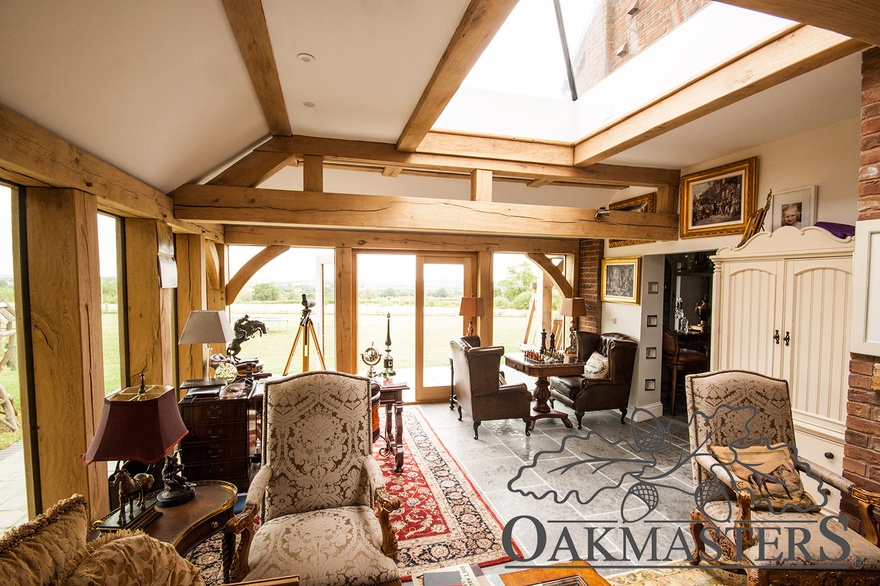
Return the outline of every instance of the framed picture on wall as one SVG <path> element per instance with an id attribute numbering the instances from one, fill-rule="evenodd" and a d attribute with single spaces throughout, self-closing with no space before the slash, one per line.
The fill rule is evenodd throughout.
<path id="1" fill-rule="evenodd" d="M 783 226 L 790 226 L 800 229 L 814 224 L 817 193 L 817 186 L 813 185 L 774 193 L 772 197 L 771 218 L 771 231 Z"/>
<path id="2" fill-rule="evenodd" d="M 631 258 L 608 258 L 602 260 L 601 271 L 601 301 L 608 302 L 634 304 L 638 305 L 640 301 L 640 271 L 641 257 L 633 257 Z"/>
<path id="3" fill-rule="evenodd" d="M 643 195 L 611 203 L 607 206 L 610 210 L 629 211 L 647 213 L 652 213 L 656 211 L 657 192 L 652 193 Z M 608 247 L 616 247 L 621 246 L 647 243 L 652 241 L 640 240 L 627 240 L 609 239 Z"/>
<path id="4" fill-rule="evenodd" d="M 744 160 L 684 176 L 681 181 L 680 216 L 680 238 L 690 238 L 734 234 L 743 234 L 756 207 L 757 156 Z"/>

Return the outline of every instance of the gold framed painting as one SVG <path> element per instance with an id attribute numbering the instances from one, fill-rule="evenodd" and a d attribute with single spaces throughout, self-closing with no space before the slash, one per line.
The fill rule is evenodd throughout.
<path id="1" fill-rule="evenodd" d="M 757 157 L 747 159 L 684 176 L 681 181 L 680 214 L 680 238 L 691 238 L 733 234 L 741 235 L 747 228 L 756 207 Z"/>
<path id="2" fill-rule="evenodd" d="M 640 273 L 641 257 L 631 257 L 629 258 L 607 258 L 602 260 L 601 269 L 600 299 L 604 302 L 622 303 L 639 305 L 640 301 Z"/>
<path id="3" fill-rule="evenodd" d="M 657 192 L 643 195 L 611 203 L 607 206 L 610 210 L 629 211 L 647 213 L 654 213 L 656 209 Z M 627 240 L 609 239 L 609 247 L 615 247 L 629 245 L 642 244 L 652 242 L 647 240 Z"/>

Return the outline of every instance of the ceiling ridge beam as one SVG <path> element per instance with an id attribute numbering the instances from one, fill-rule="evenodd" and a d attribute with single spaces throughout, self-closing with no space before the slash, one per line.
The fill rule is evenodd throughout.
<path id="1" fill-rule="evenodd" d="M 531 179 L 538 177 L 547 177 L 560 180 L 623 187 L 635 185 L 654 187 L 677 184 L 680 177 L 680 170 L 598 164 L 586 167 L 496 159 L 488 157 L 470 157 L 420 152 L 412 153 L 398 151 L 394 144 L 388 143 L 321 138 L 295 135 L 290 137 L 275 137 L 257 147 L 257 151 L 272 151 L 295 155 L 312 154 L 324 156 L 329 165 L 330 159 L 420 169 L 435 169 L 469 173 L 477 169 L 489 170 L 496 174 Z"/>
<path id="2" fill-rule="evenodd" d="M 768 14 L 825 29 L 874 45 L 880 46 L 880 4 L 863 0 L 836 0 L 832 3 L 825 0 L 718 0 L 724 3 Z"/>
<path id="3" fill-rule="evenodd" d="M 613 211 L 600 220 L 596 220 L 596 209 L 476 201 L 245 188 L 188 184 L 174 191 L 176 217 L 188 220 L 229 224 L 254 224 L 394 230 L 405 228 L 413 231 L 531 236 L 553 236 L 559 238 L 612 238 L 654 240 L 675 240 L 678 236 L 678 215 Z"/>
<path id="4" fill-rule="evenodd" d="M 472 0 L 462 18 L 420 99 L 397 141 L 397 148 L 403 151 L 415 151 L 457 91 L 461 84 L 516 5 L 518 0 Z"/>
<path id="5" fill-rule="evenodd" d="M 290 123 L 261 0 L 223 0 L 223 4 L 247 70 L 271 133 L 275 135 L 292 135 Z"/>
<path id="6" fill-rule="evenodd" d="M 807 26 L 800 26 L 730 62 L 726 65 L 694 80 L 629 116 L 596 132 L 575 144 L 573 165 L 590 165 L 650 140 L 692 121 L 781 83 L 828 64 L 865 48 L 866 44 L 831 32 Z"/>

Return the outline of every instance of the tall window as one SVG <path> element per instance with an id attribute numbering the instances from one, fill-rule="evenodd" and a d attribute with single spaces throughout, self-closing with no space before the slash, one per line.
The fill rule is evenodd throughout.
<path id="1" fill-rule="evenodd" d="M 98 214 L 98 225 L 99 269 L 101 281 L 101 304 L 103 355 L 103 363 L 105 395 L 122 387 L 122 380 L 126 380 L 127 365 L 125 361 L 125 323 L 124 282 L 122 266 L 122 222 L 118 217 Z"/>

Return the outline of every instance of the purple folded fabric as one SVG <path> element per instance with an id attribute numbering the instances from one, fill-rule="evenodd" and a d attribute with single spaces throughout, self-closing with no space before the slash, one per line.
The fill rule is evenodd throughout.
<path id="1" fill-rule="evenodd" d="M 855 234 L 855 226 L 846 224 L 827 222 L 816 222 L 814 226 L 822 228 L 828 231 L 836 237 L 839 238 L 853 237 Z"/>

